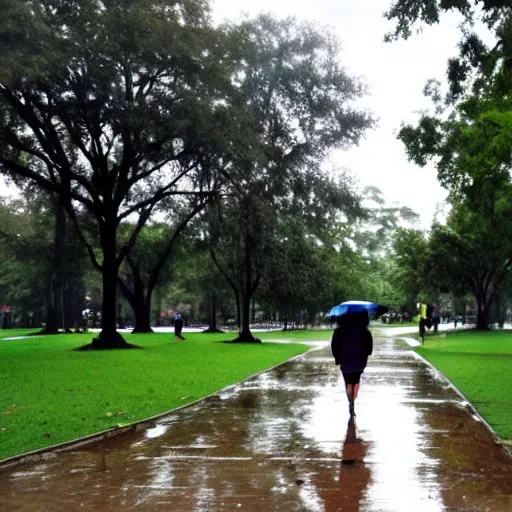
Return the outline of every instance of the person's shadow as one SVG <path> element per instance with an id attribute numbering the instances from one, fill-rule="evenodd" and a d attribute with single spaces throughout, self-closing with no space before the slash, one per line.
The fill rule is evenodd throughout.
<path id="1" fill-rule="evenodd" d="M 355 419 L 351 417 L 347 425 L 347 429 L 345 439 L 342 450 L 342 465 L 353 465 L 362 462 L 366 453 L 366 446 L 357 436 L 357 432 Z"/>
<path id="2" fill-rule="evenodd" d="M 365 498 L 365 493 L 371 479 L 371 469 L 364 461 L 367 451 L 367 445 L 364 441 L 357 437 L 357 431 L 355 419 L 351 418 L 348 423 L 345 439 L 342 450 L 342 457 L 339 474 L 340 488 L 340 497 L 339 505 L 343 504 L 342 510 L 347 511 L 359 511 L 362 503 Z"/>
<path id="3" fill-rule="evenodd" d="M 342 447 L 341 461 L 337 467 L 332 468 L 332 472 L 320 473 L 316 475 L 316 487 L 318 494 L 322 501 L 325 512 L 340 510 L 344 512 L 358 512 L 364 509 L 364 504 L 366 500 L 366 491 L 371 480 L 371 470 L 369 465 L 364 461 L 367 450 L 367 444 L 357 437 L 356 420 L 352 418 L 348 423 L 345 437 Z"/>

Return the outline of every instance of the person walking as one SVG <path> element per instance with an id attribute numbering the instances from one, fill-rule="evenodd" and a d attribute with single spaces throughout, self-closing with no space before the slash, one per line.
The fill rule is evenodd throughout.
<path id="1" fill-rule="evenodd" d="M 422 303 L 417 303 L 417 307 L 419 314 L 419 333 L 422 344 L 425 340 L 427 321 L 427 305 Z"/>
<path id="2" fill-rule="evenodd" d="M 351 417 L 355 416 L 355 402 L 357 398 L 360 385 L 360 378 L 365 369 L 367 364 L 368 356 L 372 354 L 373 348 L 373 338 L 368 328 L 369 318 L 367 310 L 344 315 L 338 318 L 338 325 L 333 334 L 331 342 L 331 350 L 336 364 L 339 365 L 345 384 L 346 392 L 349 404 L 349 412 Z"/>
<path id="3" fill-rule="evenodd" d="M 181 340 L 185 340 L 185 339 L 181 334 L 183 328 L 184 322 L 182 316 L 179 312 L 176 312 L 175 316 L 174 317 L 174 327 L 175 337 L 180 339 Z"/>

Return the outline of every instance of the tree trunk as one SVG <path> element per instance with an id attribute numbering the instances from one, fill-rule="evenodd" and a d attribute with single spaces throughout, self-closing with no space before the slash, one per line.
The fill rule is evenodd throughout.
<path id="1" fill-rule="evenodd" d="M 234 292 L 235 292 L 236 312 L 236 320 L 237 326 L 240 331 L 242 323 L 241 319 L 242 319 L 241 313 L 240 296 L 239 291 L 235 289 Z"/>
<path id="2" fill-rule="evenodd" d="M 130 305 L 132 309 L 135 324 L 132 333 L 152 333 L 151 322 L 151 314 L 152 288 L 146 291 L 142 280 L 140 276 L 140 269 L 128 257 L 128 264 L 130 265 L 133 277 L 133 285 L 130 289 L 123 280 L 118 277 L 117 281 L 122 293 Z"/>
<path id="3" fill-rule="evenodd" d="M 488 330 L 488 315 L 489 313 L 488 308 L 484 307 L 486 306 L 485 296 L 484 297 L 483 293 L 476 297 L 477 307 L 477 315 L 476 330 Z"/>
<path id="4" fill-rule="evenodd" d="M 66 215 L 61 199 L 54 199 L 55 211 L 55 228 L 54 239 L 50 269 L 51 274 L 48 289 L 46 320 L 46 325 L 43 332 L 46 334 L 57 334 L 63 313 L 61 310 L 61 302 L 63 291 L 63 271 L 65 256 L 66 234 Z"/>
<path id="5" fill-rule="evenodd" d="M 250 313 L 251 297 L 244 293 L 242 295 L 242 326 L 238 336 L 233 342 L 257 343 L 261 343 L 261 340 L 253 336 L 250 330 Z"/>
<path id="6" fill-rule="evenodd" d="M 117 293 L 118 267 L 116 246 L 117 226 L 115 218 L 107 218 L 101 230 L 101 234 L 103 250 L 102 279 L 102 286 L 103 298 L 101 315 L 101 320 L 102 330 L 98 338 L 93 339 L 93 348 L 124 348 L 128 346 L 123 338 L 117 331 Z"/>
<path id="7" fill-rule="evenodd" d="M 56 298 L 56 290 L 55 292 L 56 285 L 55 280 L 55 276 L 51 276 L 50 279 L 51 281 L 48 290 L 47 304 L 46 309 L 45 326 L 42 332 L 45 334 L 58 334 L 58 316 Z"/>
<path id="8" fill-rule="evenodd" d="M 251 306 L 251 300 L 256 287 L 253 287 L 252 276 L 251 245 L 246 239 L 245 248 L 245 289 L 242 289 L 242 307 L 241 330 L 239 331 L 239 335 L 233 342 L 239 342 L 260 343 L 261 341 L 253 336 L 250 330 Z"/>
<path id="9" fill-rule="evenodd" d="M 487 313 L 485 310 L 478 310 L 477 313 L 477 318 L 476 329 L 479 330 L 488 330 Z"/>
<path id="10" fill-rule="evenodd" d="M 136 288 L 134 291 L 134 302 L 131 303 L 135 319 L 135 325 L 132 333 L 152 333 L 153 331 L 151 324 L 151 297 L 147 297 L 142 289 Z"/>
<path id="11" fill-rule="evenodd" d="M 209 327 L 202 333 L 222 333 L 222 330 L 218 329 L 217 324 L 217 297 L 215 293 L 212 293 L 210 297 L 210 314 Z"/>
<path id="12" fill-rule="evenodd" d="M 157 288 L 154 295 L 156 304 L 156 306 L 155 323 L 154 321 L 155 326 L 161 326 L 161 321 L 162 299 L 162 291 L 161 287 L 157 287 Z"/>

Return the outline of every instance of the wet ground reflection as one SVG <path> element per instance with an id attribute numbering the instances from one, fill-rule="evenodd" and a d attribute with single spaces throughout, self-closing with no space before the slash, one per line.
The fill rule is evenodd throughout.
<path id="1" fill-rule="evenodd" d="M 510 512 L 512 508 L 512 459 L 497 445 L 481 423 L 476 422 L 458 396 L 427 367 L 390 338 L 376 340 L 376 352 L 364 377 L 357 405 L 356 422 L 349 422 L 348 408 L 338 369 L 334 366 L 328 348 L 323 348 L 200 403 L 121 436 L 67 453 L 49 454 L 37 460 L 0 470 L 0 510 L 86 510 L 182 510 L 186 511 L 241 510 L 408 512 L 459 510 L 484 510 Z"/>

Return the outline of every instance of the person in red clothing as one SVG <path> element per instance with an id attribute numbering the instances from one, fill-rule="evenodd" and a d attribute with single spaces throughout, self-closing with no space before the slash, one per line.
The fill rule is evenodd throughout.
<path id="1" fill-rule="evenodd" d="M 331 343 L 331 350 L 336 364 L 340 365 L 340 369 L 344 379 L 349 406 L 349 411 L 351 416 L 355 416 L 355 401 L 357 397 L 360 385 L 360 378 L 366 367 L 369 355 L 371 355 L 373 350 L 373 338 L 368 328 L 369 320 L 368 313 L 364 311 L 351 313 L 338 318 L 338 326 L 334 331 Z"/>

